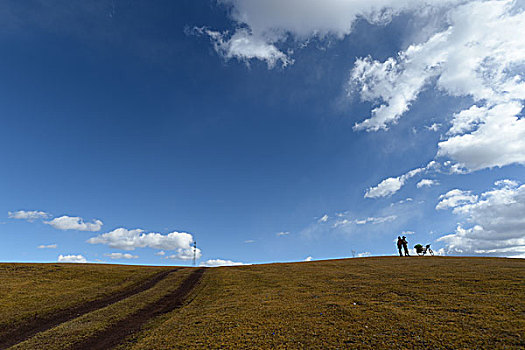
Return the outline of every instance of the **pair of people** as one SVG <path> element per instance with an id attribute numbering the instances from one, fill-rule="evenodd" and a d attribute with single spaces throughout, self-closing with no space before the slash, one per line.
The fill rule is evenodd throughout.
<path id="1" fill-rule="evenodd" d="M 408 243 L 405 236 L 402 237 L 398 236 L 397 245 L 397 246 L 400 256 L 403 256 L 402 249 L 403 248 L 405 256 L 409 256 L 408 245 Z"/>

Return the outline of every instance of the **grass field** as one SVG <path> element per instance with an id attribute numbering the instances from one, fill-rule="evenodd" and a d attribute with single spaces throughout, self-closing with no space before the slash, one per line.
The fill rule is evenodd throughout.
<path id="1" fill-rule="evenodd" d="M 76 304 L 86 302 L 86 298 L 96 299 L 129 287 L 164 271 L 166 275 L 153 286 L 123 299 L 75 317 L 28 338 L 12 347 L 16 349 L 82 349 L 82 344 L 91 344 L 90 349 L 110 333 L 116 342 L 110 343 L 122 349 L 257 348 L 303 348 L 308 349 L 383 348 L 494 349 L 498 348 L 521 349 L 525 347 L 525 261 L 521 259 L 432 257 L 426 258 L 376 257 L 312 262 L 213 268 L 203 271 L 190 268 L 160 268 L 105 265 L 38 265 L 0 264 L 2 283 L 0 315 L 6 332 L 27 322 L 28 315 L 66 309 Z M 140 322 L 137 327 L 126 329 L 126 324 Z"/>
<path id="2" fill-rule="evenodd" d="M 112 265 L 102 266 L 82 264 L 0 264 L 0 339 L 18 329 L 36 321 L 56 317 L 57 311 L 71 309 L 75 307 L 106 296 L 110 296 L 144 281 L 158 273 L 162 269 L 145 267 Z"/>

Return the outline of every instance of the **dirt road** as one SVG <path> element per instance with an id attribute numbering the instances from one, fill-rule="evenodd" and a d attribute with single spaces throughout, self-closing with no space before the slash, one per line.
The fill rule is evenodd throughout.
<path id="1" fill-rule="evenodd" d="M 82 350 L 88 350 L 109 349 L 122 343 L 129 336 L 139 331 L 144 324 L 155 317 L 165 314 L 183 306 L 189 294 L 198 284 L 201 279 L 205 269 L 201 268 L 196 270 L 186 278 L 178 288 L 158 301 L 149 305 L 115 324 L 110 327 L 79 344 L 75 344 L 71 349 Z"/>
<path id="2" fill-rule="evenodd" d="M 173 269 L 161 272 L 141 283 L 133 285 L 125 289 L 118 292 L 71 308 L 65 309 L 43 317 L 38 317 L 16 328 L 7 330 L 0 335 L 0 349 L 5 349 L 21 342 L 31 337 L 40 332 L 45 331 L 65 322 L 72 320 L 85 314 L 108 306 L 112 304 L 154 287 L 157 283 L 164 279 L 171 273 L 177 271 L 177 269 Z"/>

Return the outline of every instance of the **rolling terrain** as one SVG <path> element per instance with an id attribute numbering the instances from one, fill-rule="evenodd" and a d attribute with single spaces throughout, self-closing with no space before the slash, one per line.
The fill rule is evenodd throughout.
<path id="1" fill-rule="evenodd" d="M 373 257 L 322 261 L 213 268 L 188 268 L 77 264 L 0 264 L 0 349 L 116 349 L 265 348 L 343 349 L 348 348 L 435 348 L 446 349 L 469 348 L 493 349 L 498 348 L 525 348 L 525 259 L 431 257 Z"/>

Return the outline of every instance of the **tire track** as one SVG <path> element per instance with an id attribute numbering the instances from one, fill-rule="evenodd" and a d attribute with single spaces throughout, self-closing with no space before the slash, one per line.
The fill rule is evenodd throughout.
<path id="1" fill-rule="evenodd" d="M 75 344 L 71 349 L 80 350 L 103 350 L 112 348 L 122 343 L 126 338 L 140 330 L 144 324 L 154 318 L 172 311 L 183 306 L 189 294 L 199 283 L 205 270 L 204 268 L 199 268 L 189 275 L 176 290 L 166 295 L 156 302 L 150 304 L 140 310 L 102 331 L 83 341 L 79 344 Z"/>
<path id="2" fill-rule="evenodd" d="M 0 349 L 4 349 L 17 344 L 33 336 L 38 333 L 48 330 L 62 323 L 66 322 L 90 312 L 100 309 L 144 291 L 153 287 L 171 273 L 179 269 L 171 269 L 173 270 L 163 271 L 157 274 L 143 282 L 128 287 L 122 290 L 102 298 L 94 300 L 66 309 L 57 311 L 49 315 L 34 318 L 29 322 L 12 329 L 6 330 L 5 334 L 0 335 Z"/>

